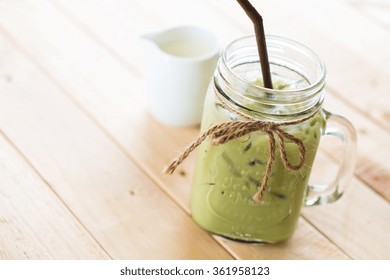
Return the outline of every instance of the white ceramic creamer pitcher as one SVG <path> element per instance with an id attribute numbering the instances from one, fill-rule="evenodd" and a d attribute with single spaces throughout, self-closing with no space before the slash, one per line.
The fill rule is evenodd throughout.
<path id="1" fill-rule="evenodd" d="M 145 43 L 146 59 L 144 69 L 144 78 L 146 95 L 150 112 L 159 121 L 167 125 L 178 127 L 196 125 L 200 123 L 204 98 L 219 56 L 219 49 L 215 36 L 206 30 L 197 27 L 189 26 L 180 26 L 162 32 L 144 35 L 141 37 Z"/>

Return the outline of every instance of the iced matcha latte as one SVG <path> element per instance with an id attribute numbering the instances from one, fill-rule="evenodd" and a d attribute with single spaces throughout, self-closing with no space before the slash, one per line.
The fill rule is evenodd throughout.
<path id="1" fill-rule="evenodd" d="M 302 206 L 310 206 L 330 203 L 339 199 L 346 184 L 350 182 L 355 163 L 356 147 L 356 134 L 352 125 L 347 119 L 330 113 L 322 109 L 325 81 L 325 67 L 316 54 L 300 43 L 283 37 L 267 36 L 267 46 L 272 77 L 271 87 L 264 87 L 262 83 L 262 74 L 259 68 L 259 58 L 254 36 L 248 36 L 236 40 L 226 47 L 220 59 L 206 96 L 200 136 L 191 143 L 184 152 L 168 165 L 165 172 L 172 174 L 194 149 L 198 148 L 197 158 L 193 180 L 191 202 L 192 217 L 202 228 L 213 233 L 238 240 L 275 243 L 288 239 L 294 232 Z M 338 138 L 343 144 L 340 168 L 334 181 L 327 185 L 308 184 L 312 166 L 322 135 Z"/>
<path id="2" fill-rule="evenodd" d="M 260 202 L 254 202 L 252 198 L 259 188 L 266 169 L 266 165 L 269 155 L 268 143 L 270 139 L 266 133 L 257 132 L 218 146 L 212 145 L 209 140 L 204 141 L 198 149 L 196 168 L 193 181 L 191 207 L 194 220 L 202 227 L 212 232 L 235 239 L 255 241 L 263 241 L 273 243 L 287 239 L 294 231 L 304 198 L 311 169 L 325 122 L 321 114 L 318 113 L 309 120 L 288 129 L 287 131 L 303 141 L 306 149 L 306 155 L 304 167 L 297 171 L 291 171 L 287 170 L 280 158 L 278 148 L 276 152 L 276 157 L 264 196 Z M 205 103 L 202 131 L 213 125 L 227 121 L 226 116 L 235 119 L 234 113 L 228 112 L 212 97 L 214 93 L 210 93 Z M 292 164 L 297 164 L 299 160 L 298 147 L 292 143 L 286 143 L 287 156 Z"/>
<path id="3" fill-rule="evenodd" d="M 271 243 L 279 242 L 290 237 L 295 229 L 301 208 L 305 200 L 311 170 L 320 139 L 325 127 L 325 115 L 321 108 L 323 99 L 324 71 L 323 66 L 316 56 L 305 49 L 301 50 L 296 42 L 277 37 L 267 38 L 269 48 L 270 64 L 272 73 L 273 89 L 264 88 L 261 81 L 256 45 L 253 37 L 245 37 L 234 42 L 225 49 L 206 97 L 201 130 L 204 131 L 217 124 L 235 121 L 245 121 L 241 115 L 246 115 L 252 120 L 284 122 L 310 116 L 308 120 L 290 126 L 282 127 L 284 131 L 302 140 L 305 148 L 305 159 L 303 167 L 295 171 L 288 170 L 281 159 L 279 148 L 275 149 L 276 155 L 262 199 L 256 202 L 253 197 L 260 187 L 266 171 L 267 162 L 270 155 L 268 134 L 260 131 L 255 132 L 219 145 L 213 145 L 208 138 L 198 147 L 196 167 L 193 180 L 191 202 L 192 216 L 201 227 L 211 232 L 235 239 L 250 241 L 261 241 Z M 293 165 L 298 165 L 300 157 L 298 146 L 290 141 L 285 141 L 288 160 Z M 280 141 L 275 135 L 277 147 Z"/>

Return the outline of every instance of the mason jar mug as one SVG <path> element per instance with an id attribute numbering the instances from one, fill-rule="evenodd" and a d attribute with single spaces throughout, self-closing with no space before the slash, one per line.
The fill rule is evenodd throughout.
<path id="1" fill-rule="evenodd" d="M 267 46 L 273 84 L 273 89 L 264 88 L 263 84 L 255 36 L 247 36 L 233 41 L 223 51 L 205 99 L 201 131 L 207 135 L 207 131 L 218 127 L 217 137 L 224 139 L 218 142 L 207 136 L 198 148 L 191 197 L 191 212 L 196 223 L 209 232 L 239 240 L 275 243 L 288 239 L 294 231 L 302 206 L 309 206 L 330 203 L 340 198 L 352 175 L 355 161 L 356 133 L 351 123 L 343 117 L 332 114 L 322 108 L 325 92 L 326 69 L 323 63 L 311 49 L 293 40 L 275 36 L 267 36 Z M 339 170 L 335 179 L 328 185 L 309 185 L 310 174 L 319 144 L 321 136 L 333 136 L 342 141 L 344 150 Z"/>

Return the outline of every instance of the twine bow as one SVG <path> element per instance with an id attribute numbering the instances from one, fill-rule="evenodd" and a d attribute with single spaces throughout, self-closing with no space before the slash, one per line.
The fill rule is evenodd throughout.
<path id="1" fill-rule="evenodd" d="M 246 135 L 253 132 L 260 131 L 267 133 L 269 138 L 269 155 L 266 167 L 266 171 L 260 187 L 253 197 L 253 200 L 257 202 L 261 201 L 269 178 L 271 173 L 272 165 L 275 160 L 276 148 L 275 133 L 279 140 L 279 146 L 280 154 L 283 164 L 288 170 L 295 171 L 300 169 L 304 165 L 306 152 L 303 141 L 280 128 L 282 126 L 294 125 L 305 121 L 313 117 L 314 113 L 307 117 L 298 120 L 278 123 L 272 122 L 257 121 L 253 120 L 249 121 L 238 121 L 223 123 L 213 126 L 206 131 L 200 136 L 178 157 L 165 169 L 165 173 L 172 174 L 179 165 L 187 158 L 189 154 L 205 140 L 209 138 L 212 144 L 217 145 L 223 144 Z M 294 143 L 298 146 L 299 150 L 300 161 L 297 165 L 293 165 L 288 159 L 285 144 L 285 140 L 288 140 Z"/>

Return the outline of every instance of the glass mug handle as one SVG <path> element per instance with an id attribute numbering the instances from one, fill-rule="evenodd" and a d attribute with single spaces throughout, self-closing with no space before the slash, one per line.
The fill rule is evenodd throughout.
<path id="1" fill-rule="evenodd" d="M 325 110 L 324 110 L 326 121 L 326 127 L 324 132 L 324 136 L 330 136 L 338 138 L 343 144 L 343 150 L 338 172 L 335 179 L 331 183 L 324 185 L 309 184 L 308 187 L 307 196 L 304 205 L 307 206 L 321 205 L 333 202 L 337 200 L 342 196 L 344 188 L 350 181 L 352 177 L 355 165 L 356 157 L 356 132 L 350 121 L 343 117 L 331 113 Z"/>

